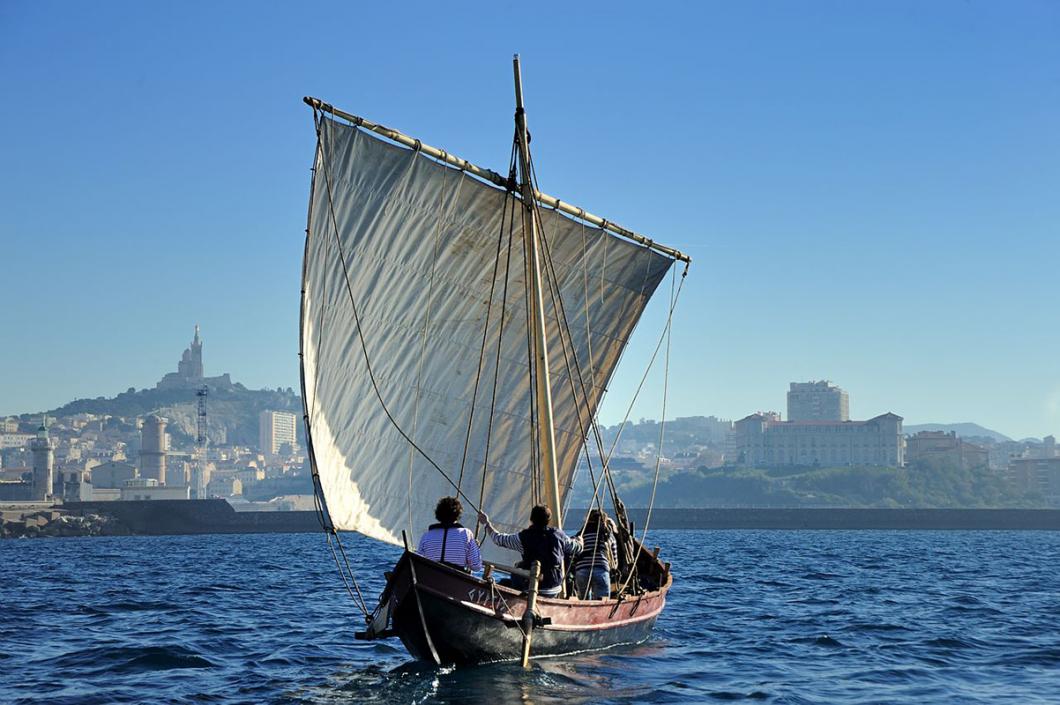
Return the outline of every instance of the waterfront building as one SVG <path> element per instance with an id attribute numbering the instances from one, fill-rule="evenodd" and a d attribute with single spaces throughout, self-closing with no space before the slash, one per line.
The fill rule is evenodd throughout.
<path id="1" fill-rule="evenodd" d="M 178 456 L 177 460 L 167 455 L 166 472 L 166 484 L 173 485 L 186 485 L 191 486 L 191 470 L 194 463 Z"/>
<path id="2" fill-rule="evenodd" d="M 218 497 L 241 496 L 243 492 L 242 481 L 233 475 L 215 475 L 209 482 L 207 486 L 207 495 L 211 497 Z"/>
<path id="3" fill-rule="evenodd" d="M 158 500 L 163 499 L 188 500 L 190 496 L 190 488 L 185 485 L 176 485 L 166 486 L 159 483 L 154 478 L 140 478 L 127 481 L 120 491 L 120 500 L 124 501 L 137 500 Z"/>
<path id="4" fill-rule="evenodd" d="M 1046 458 L 1052 458 L 1057 457 L 1056 438 L 1051 435 L 1047 435 L 1043 440 L 1041 451 L 1041 457 Z"/>
<path id="5" fill-rule="evenodd" d="M 1008 470 L 1008 477 L 1011 483 L 1022 489 L 1039 492 L 1051 506 L 1060 507 L 1060 457 L 1044 458 L 1027 457 L 1011 459 Z"/>
<path id="6" fill-rule="evenodd" d="M 54 451 L 54 446 L 50 438 L 46 423 L 42 423 L 34 440 L 29 444 L 33 455 L 32 496 L 33 501 L 45 501 L 53 495 Z"/>
<path id="7" fill-rule="evenodd" d="M 734 423 L 731 463 L 745 467 L 811 466 L 875 466 L 898 467 L 904 465 L 904 440 L 902 432 L 902 417 L 889 412 L 865 421 L 782 421 L 776 412 L 758 412 Z"/>
<path id="8" fill-rule="evenodd" d="M 90 469 L 90 480 L 94 489 L 119 489 L 124 486 L 127 481 L 137 478 L 137 467 L 131 464 L 117 461 L 108 461 L 95 466 Z"/>
<path id="9" fill-rule="evenodd" d="M 74 465 L 56 469 L 54 477 L 54 495 L 60 497 L 65 501 L 88 501 L 94 499 L 91 485 L 86 480 L 86 474 L 82 468 Z"/>
<path id="10" fill-rule="evenodd" d="M 274 459 L 280 452 L 282 446 L 288 443 L 293 450 L 296 444 L 296 424 L 297 418 L 293 413 L 282 411 L 263 411 L 259 416 L 259 449 L 269 460 Z"/>
<path id="11" fill-rule="evenodd" d="M 849 400 L 847 392 L 827 381 L 811 381 L 803 383 L 791 382 L 787 395 L 787 421 L 849 421 Z"/>
<path id="12" fill-rule="evenodd" d="M 146 479 L 152 479 L 161 485 L 166 484 L 166 461 L 167 449 L 166 427 L 168 420 L 153 414 L 144 419 L 141 431 L 140 470 L 140 477 Z"/>
<path id="13" fill-rule="evenodd" d="M 910 464 L 936 459 L 946 459 L 955 463 L 962 469 L 989 466 L 989 451 L 984 447 L 964 441 L 953 432 L 933 431 L 922 431 L 907 438 L 905 460 Z"/>
<path id="14" fill-rule="evenodd" d="M 9 448 L 19 448 L 24 447 L 32 441 L 36 437 L 35 434 L 16 431 L 6 431 L 0 432 L 0 449 Z"/>
<path id="15" fill-rule="evenodd" d="M 235 472 L 235 476 L 241 481 L 243 488 L 265 479 L 265 468 L 257 467 L 253 462 Z"/>

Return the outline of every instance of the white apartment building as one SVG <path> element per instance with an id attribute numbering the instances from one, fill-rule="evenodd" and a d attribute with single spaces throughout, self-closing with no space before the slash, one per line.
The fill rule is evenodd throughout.
<path id="1" fill-rule="evenodd" d="M 259 450 L 269 458 L 274 458 L 278 453 L 282 445 L 286 443 L 293 449 L 296 444 L 296 427 L 297 417 L 293 413 L 281 411 L 263 411 L 259 416 Z"/>

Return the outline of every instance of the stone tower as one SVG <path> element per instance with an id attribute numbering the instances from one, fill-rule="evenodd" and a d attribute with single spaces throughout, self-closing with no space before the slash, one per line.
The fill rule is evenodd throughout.
<path id="1" fill-rule="evenodd" d="M 156 415 L 151 415 L 144 419 L 141 431 L 140 472 L 141 478 L 157 480 L 160 485 L 164 485 L 166 481 L 166 430 L 167 420 Z"/>
<path id="2" fill-rule="evenodd" d="M 178 375 L 188 380 L 201 380 L 204 376 L 204 369 L 202 357 L 202 341 L 200 337 L 199 326 L 196 324 L 193 339 L 190 345 L 184 352 L 181 359 L 178 364 Z"/>
<path id="3" fill-rule="evenodd" d="M 47 419 L 38 430 L 36 438 L 31 441 L 31 449 L 33 457 L 32 488 L 32 500 L 37 501 L 46 501 L 53 493 L 54 459 L 54 448 L 47 430 Z"/>

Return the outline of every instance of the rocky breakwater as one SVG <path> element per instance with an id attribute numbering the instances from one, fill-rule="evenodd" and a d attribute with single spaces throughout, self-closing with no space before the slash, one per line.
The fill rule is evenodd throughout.
<path id="1" fill-rule="evenodd" d="M 126 533 L 112 517 L 100 514 L 72 515 L 56 509 L 42 509 L 33 511 L 25 510 L 0 512 L 0 538 L 76 537 L 85 536 L 114 535 Z"/>

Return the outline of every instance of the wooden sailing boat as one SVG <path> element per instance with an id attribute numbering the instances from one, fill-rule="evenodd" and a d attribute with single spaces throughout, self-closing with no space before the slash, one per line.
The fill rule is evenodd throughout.
<path id="1" fill-rule="evenodd" d="M 640 641 L 649 634 L 673 581 L 668 566 L 636 540 L 609 475 L 595 417 L 597 406 L 644 306 L 675 261 L 689 262 L 687 256 L 535 189 L 518 57 L 514 60 L 517 125 L 507 177 L 310 97 L 318 136 L 303 268 L 300 354 L 307 440 L 322 521 L 330 539 L 347 530 L 406 547 L 373 611 L 361 600 L 369 625 L 359 638 L 399 637 L 413 656 L 438 663 L 464 663 L 554 655 Z M 559 527 L 578 461 L 592 430 L 603 465 L 596 474 L 586 451 L 597 504 L 602 487 L 610 492 L 621 548 L 611 599 L 543 598 L 500 585 L 494 580 L 515 558 L 485 540 L 486 575 L 480 578 L 409 551 L 408 536 L 418 536 L 433 520 L 433 506 L 440 496 L 459 495 L 466 506 L 487 511 L 500 531 L 525 529 L 531 505 L 545 503 Z M 348 587 L 357 582 L 335 555 Z"/>

